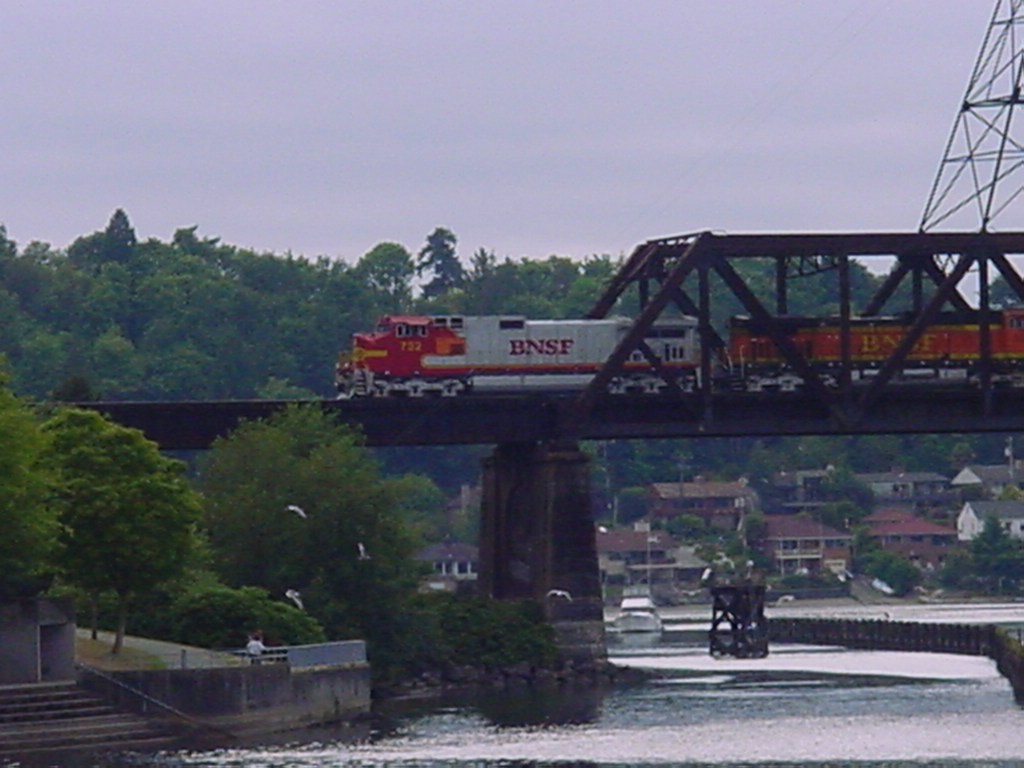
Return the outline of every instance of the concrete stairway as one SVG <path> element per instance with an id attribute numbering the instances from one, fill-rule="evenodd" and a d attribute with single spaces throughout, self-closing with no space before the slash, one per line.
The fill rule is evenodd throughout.
<path id="1" fill-rule="evenodd" d="M 99 750 L 158 749 L 173 744 L 174 735 L 169 727 L 130 713 L 120 712 L 70 682 L 0 686 L 0 758 L 58 751 L 86 751 Z"/>

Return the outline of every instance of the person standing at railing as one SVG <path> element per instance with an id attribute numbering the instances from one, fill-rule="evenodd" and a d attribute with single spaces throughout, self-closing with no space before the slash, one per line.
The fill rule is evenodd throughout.
<path id="1" fill-rule="evenodd" d="M 267 649 L 263 641 L 262 631 L 258 630 L 249 635 L 248 642 L 246 646 L 246 653 L 250 659 L 252 665 L 257 665 L 261 663 L 261 656 Z"/>

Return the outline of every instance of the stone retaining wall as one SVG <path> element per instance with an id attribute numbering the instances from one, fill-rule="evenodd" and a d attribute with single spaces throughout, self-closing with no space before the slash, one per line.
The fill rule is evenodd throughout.
<path id="1" fill-rule="evenodd" d="M 82 675 L 82 685 L 96 692 L 118 707 L 157 717 L 170 717 L 174 713 L 186 716 L 193 726 L 207 726 L 239 735 L 277 731 L 347 720 L 368 712 L 370 707 L 370 670 L 367 664 L 293 669 L 284 663 L 264 665 L 200 669 L 148 670 L 114 672 L 103 675 Z"/>

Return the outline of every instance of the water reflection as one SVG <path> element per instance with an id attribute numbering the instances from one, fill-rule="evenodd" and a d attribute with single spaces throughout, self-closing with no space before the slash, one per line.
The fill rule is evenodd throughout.
<path id="1" fill-rule="evenodd" d="M 472 709 L 490 725 L 498 727 L 531 727 L 584 725 L 597 722 L 602 714 L 602 705 L 609 691 L 608 687 L 575 685 L 559 686 L 553 685 L 535 688 L 525 686 L 497 691 L 465 692 L 448 695 L 426 706 L 435 711 L 456 711 Z M 423 714 L 424 702 L 410 701 L 383 703 L 374 709 L 378 722 L 376 737 L 399 732 L 402 721 Z"/>

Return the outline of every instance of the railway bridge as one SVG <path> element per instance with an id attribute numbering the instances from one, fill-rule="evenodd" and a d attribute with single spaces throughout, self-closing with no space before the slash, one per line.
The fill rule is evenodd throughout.
<path id="1" fill-rule="evenodd" d="M 777 235 L 724 235 L 702 232 L 648 241 L 638 246 L 587 315 L 593 319 L 629 311 L 635 322 L 585 389 L 577 393 L 423 398 L 380 398 L 316 401 L 318 406 L 361 428 L 370 446 L 488 444 L 496 447 L 484 464 L 481 539 L 481 587 L 492 597 L 544 599 L 551 588 L 570 591 L 573 601 L 547 601 L 549 614 L 569 654 L 587 658 L 604 654 L 602 611 L 590 501 L 588 458 L 578 447 L 581 440 L 714 436 L 1024 431 L 1024 389 L 1004 374 L 1007 350 L 998 346 L 1001 311 L 990 302 L 992 278 L 1000 276 L 1011 296 L 1024 305 L 1024 282 L 1014 261 L 1024 253 L 1024 233 L 869 233 Z M 204 448 L 243 419 L 264 417 L 288 404 L 282 401 L 230 401 L 222 402 L 87 403 L 123 424 L 139 428 L 164 448 Z M 798 385 L 784 392 L 723 387 L 717 372 L 730 351 L 722 315 L 738 306 L 749 317 Z M 697 385 L 683 389 L 643 341 L 656 321 L 668 312 L 696 317 L 701 349 Z M 794 340 L 789 305 L 793 282 L 810 276 L 822 281 L 835 312 L 819 319 L 830 327 L 836 353 L 823 367 L 806 346 Z M 955 365 L 968 373 L 959 378 L 907 376 L 922 368 L 915 349 L 930 330 L 953 321 L 968 330 L 971 341 L 957 358 L 925 361 L 932 371 Z M 865 365 L 855 346 L 858 321 L 885 316 L 897 296 L 904 321 L 896 340 Z M 631 397 L 607 395 L 607 384 L 638 354 L 665 378 L 660 395 Z M 892 266 L 877 292 L 861 306 L 854 306 L 851 274 L 853 262 L 883 258 Z"/>

